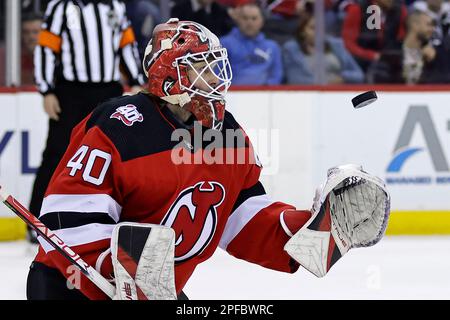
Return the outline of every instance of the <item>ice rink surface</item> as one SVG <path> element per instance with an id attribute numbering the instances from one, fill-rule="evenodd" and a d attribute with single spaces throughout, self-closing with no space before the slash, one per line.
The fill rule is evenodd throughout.
<path id="1" fill-rule="evenodd" d="M 325 278 L 319 279 L 303 269 L 292 275 L 273 271 L 239 260 L 218 249 L 212 258 L 199 266 L 184 290 L 190 299 L 230 299 L 267 300 L 354 299 L 358 300 L 373 299 L 378 300 L 405 299 L 409 300 L 422 299 L 450 299 L 450 236 L 397 237 L 386 237 L 378 244 L 369 248 L 353 249 L 336 264 Z M 25 299 L 25 284 L 29 265 L 33 258 L 34 248 L 22 241 L 19 242 L 0 243 L 0 299 Z"/>

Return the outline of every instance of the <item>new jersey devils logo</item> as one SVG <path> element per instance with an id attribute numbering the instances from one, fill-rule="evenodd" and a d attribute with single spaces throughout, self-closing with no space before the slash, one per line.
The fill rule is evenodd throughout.
<path id="1" fill-rule="evenodd" d="M 161 224 L 173 228 L 176 234 L 175 253 L 175 262 L 183 262 L 201 253 L 207 246 L 210 242 L 215 232 L 217 224 L 217 209 L 221 204 L 225 197 L 225 189 L 219 182 L 199 182 L 194 186 L 188 188 L 181 192 L 165 216 Z"/>

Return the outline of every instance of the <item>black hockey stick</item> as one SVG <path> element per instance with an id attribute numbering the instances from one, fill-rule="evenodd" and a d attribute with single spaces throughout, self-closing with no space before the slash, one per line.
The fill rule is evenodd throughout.
<path id="1" fill-rule="evenodd" d="M 34 230 L 72 264 L 76 266 L 82 273 L 107 295 L 111 298 L 115 297 L 116 288 L 110 283 L 98 272 L 91 266 L 87 263 L 76 253 L 60 238 L 53 232 L 49 229 L 37 218 L 32 214 L 18 201 L 12 196 L 0 185 L 0 200 L 29 226 Z"/>

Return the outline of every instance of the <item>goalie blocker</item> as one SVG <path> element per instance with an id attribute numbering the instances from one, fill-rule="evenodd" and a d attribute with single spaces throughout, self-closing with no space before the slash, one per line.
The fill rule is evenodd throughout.
<path id="1" fill-rule="evenodd" d="M 111 241 L 112 262 L 114 270 L 116 286 L 116 295 L 113 299 L 120 300 L 177 300 L 175 285 L 174 272 L 174 263 L 175 233 L 173 229 L 159 225 L 124 222 L 117 225 L 114 229 Z"/>
<path id="2" fill-rule="evenodd" d="M 372 246 L 381 240 L 385 232 L 390 211 L 390 196 L 383 181 L 377 177 L 370 175 L 357 165 L 344 165 L 328 169 L 326 182 L 317 189 L 313 206 L 311 210 L 312 215 L 308 222 L 297 232 L 293 235 L 284 248 L 290 256 L 306 269 L 318 277 L 323 277 L 338 260 L 352 248 Z"/>
<path id="3" fill-rule="evenodd" d="M 111 257 L 114 270 L 114 279 L 110 281 L 115 283 L 115 287 L 110 285 L 113 291 L 110 295 L 114 300 L 186 300 L 187 298 L 183 292 L 177 298 L 174 277 L 174 243 L 175 233 L 173 229 L 159 225 L 122 222 L 115 226 L 111 240 L 111 248 L 102 254 L 103 258 L 97 261 L 96 269 L 100 270 L 104 259 L 111 251 Z M 51 299 L 56 300 L 62 299 L 75 300 L 82 300 L 87 299 L 80 291 L 75 289 L 57 270 L 49 268 L 39 263 L 32 263 L 27 286 L 27 298 L 33 300 Z M 96 278 L 90 278 L 95 284 L 99 285 L 98 278 L 107 281 L 99 273 Z"/>

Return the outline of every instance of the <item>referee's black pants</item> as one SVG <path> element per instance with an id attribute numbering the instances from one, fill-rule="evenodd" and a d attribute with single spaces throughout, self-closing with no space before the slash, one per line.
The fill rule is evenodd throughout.
<path id="1" fill-rule="evenodd" d="M 42 162 L 37 172 L 33 187 L 29 209 L 34 215 L 39 216 L 44 195 L 53 173 L 58 165 L 68 146 L 72 129 L 90 113 L 100 103 L 111 98 L 123 95 L 123 88 L 121 84 L 117 82 L 97 84 L 95 83 L 88 83 L 60 82 L 55 89 L 55 94 L 58 98 L 61 110 L 58 121 L 50 119 L 48 135 L 45 149 L 42 156 Z"/>

